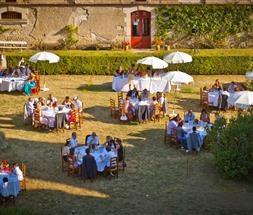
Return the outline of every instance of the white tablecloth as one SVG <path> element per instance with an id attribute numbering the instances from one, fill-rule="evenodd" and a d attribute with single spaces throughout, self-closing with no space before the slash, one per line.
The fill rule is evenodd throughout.
<path id="1" fill-rule="evenodd" d="M 142 91 L 145 89 L 149 90 L 151 93 L 158 92 L 170 92 L 171 88 L 170 82 L 166 80 L 159 77 L 146 78 L 140 77 L 135 77 L 134 81 L 133 82 L 136 87 L 138 91 Z M 112 85 L 112 89 L 117 92 L 128 92 L 129 90 L 128 77 L 123 77 L 125 78 L 119 77 L 114 77 L 113 80 Z"/>
<path id="2" fill-rule="evenodd" d="M 44 106 L 41 108 L 43 117 L 47 118 L 48 120 L 48 126 L 51 128 L 53 128 L 55 123 L 55 115 L 59 112 L 58 107 L 54 108 L 50 108 L 46 106 Z M 64 107 L 63 106 L 63 110 L 60 112 L 64 112 L 67 116 L 67 120 L 68 118 L 68 114 L 70 110 L 70 108 Z"/>
<path id="3" fill-rule="evenodd" d="M 26 77 L 22 78 L 8 77 L 0 77 L 0 89 L 1 91 L 5 91 L 12 92 L 10 91 L 22 90 L 23 87 L 25 83 L 26 79 Z"/>
<path id="4" fill-rule="evenodd" d="M 184 123 L 183 127 L 182 127 L 187 133 L 186 138 L 188 138 L 189 134 L 193 132 L 192 131 L 193 126 L 196 126 L 197 128 L 197 133 L 201 134 L 200 135 L 200 136 L 202 143 L 201 145 L 203 145 L 204 141 L 205 136 L 206 138 L 207 133 L 205 129 L 204 130 L 204 126 L 208 125 L 207 124 L 203 122 L 202 123 L 200 120 L 199 125 L 195 125 L 191 123 Z M 209 126 L 211 126 L 210 124 Z"/>
<path id="5" fill-rule="evenodd" d="M 15 175 L 4 173 L 0 173 L 0 187 L 2 187 L 3 183 L 3 178 L 6 177 L 8 178 L 8 187 L 9 195 L 14 195 L 16 198 L 17 196 L 21 190 L 20 187 L 18 179 L 19 178 Z"/>
<path id="6" fill-rule="evenodd" d="M 219 92 L 217 91 L 211 91 L 213 92 L 209 92 L 208 95 L 208 102 L 209 106 L 212 106 L 217 107 L 219 102 Z"/>
<path id="7" fill-rule="evenodd" d="M 89 153 L 95 158 L 95 159 L 97 166 L 98 173 L 99 172 L 103 172 L 105 168 L 107 163 L 108 163 L 108 159 L 106 155 L 107 153 L 107 152 L 104 146 L 100 145 L 97 151 Z M 86 154 L 85 150 L 89 147 L 86 146 L 83 146 L 75 148 L 74 155 L 75 156 L 77 157 L 77 161 L 78 165 L 81 165 L 83 161 L 83 156 L 87 155 Z M 117 157 L 117 155 L 115 152 L 115 157 Z"/>

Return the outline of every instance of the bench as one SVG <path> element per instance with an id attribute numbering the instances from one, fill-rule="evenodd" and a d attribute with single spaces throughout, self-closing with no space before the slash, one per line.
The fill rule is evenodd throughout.
<path id="1" fill-rule="evenodd" d="M 25 41 L 0 41 L 0 49 L 22 49 L 20 50 L 24 49 L 27 49 L 27 42 Z"/>

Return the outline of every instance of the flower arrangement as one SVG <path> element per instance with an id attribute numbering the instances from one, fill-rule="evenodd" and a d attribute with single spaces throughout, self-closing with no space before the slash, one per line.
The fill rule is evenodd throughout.
<path id="1" fill-rule="evenodd" d="M 128 49 L 130 46 L 130 42 L 127 40 L 126 40 L 122 42 L 122 45 L 125 50 L 129 50 Z"/>
<path id="2" fill-rule="evenodd" d="M 164 42 L 163 38 L 159 37 L 155 37 L 153 41 L 153 45 L 159 45 L 159 46 L 164 44 Z"/>

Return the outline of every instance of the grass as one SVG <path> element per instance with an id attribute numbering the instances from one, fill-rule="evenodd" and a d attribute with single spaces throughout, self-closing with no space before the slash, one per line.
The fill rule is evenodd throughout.
<path id="1" fill-rule="evenodd" d="M 47 85 L 60 102 L 66 95 L 73 96 L 78 96 L 83 100 L 85 107 L 85 119 L 82 129 L 77 131 L 79 142 L 83 143 L 86 135 L 95 130 L 100 137 L 100 142 L 104 142 L 106 135 L 121 137 L 126 147 L 127 167 L 125 172 L 120 172 L 118 179 L 110 180 L 101 176 L 93 183 L 83 181 L 78 178 L 69 177 L 61 172 L 60 161 L 60 148 L 66 138 L 70 137 L 72 131 L 67 131 L 63 133 L 56 133 L 31 129 L 31 126 L 24 126 L 22 121 L 23 111 L 23 104 L 28 98 L 18 93 L 1 93 L 0 131 L 5 133 L 9 146 L 7 150 L 0 152 L 1 159 L 6 159 L 10 162 L 15 161 L 27 161 L 27 192 L 22 192 L 16 202 L 16 206 L 22 212 L 10 212 L 11 209 L 0 209 L 0 214 L 24 214 L 21 209 L 26 208 L 37 213 L 50 215 L 69 214 L 74 210 L 78 214 L 195 214 L 253 214 L 253 189 L 251 183 L 242 181 L 232 181 L 223 179 L 221 173 L 217 172 L 213 162 L 213 155 L 207 152 L 201 152 L 198 156 L 187 155 L 181 151 L 163 145 L 164 121 L 156 123 L 151 122 L 139 125 L 126 123 L 122 124 L 117 120 L 110 117 L 108 106 L 110 97 L 116 98 L 116 93 L 111 91 L 111 85 L 112 77 L 100 76 L 47 76 Z M 173 108 L 181 114 L 188 109 L 194 109 L 198 118 L 201 110 L 199 103 L 199 87 L 212 84 L 217 77 L 224 82 L 245 80 L 243 76 L 194 76 L 195 83 L 182 89 L 175 100 L 173 93 L 167 95 L 169 103 L 169 113 Z M 48 92 L 41 92 L 38 96 L 47 96 Z M 227 112 L 225 116 L 230 117 L 235 113 Z M 189 166 L 189 172 L 187 172 L 187 162 Z"/>

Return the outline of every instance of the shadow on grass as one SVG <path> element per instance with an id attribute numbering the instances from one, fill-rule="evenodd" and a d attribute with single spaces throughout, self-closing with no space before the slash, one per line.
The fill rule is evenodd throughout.
<path id="1" fill-rule="evenodd" d="M 35 129 L 31 126 L 33 125 L 25 125 L 24 122 L 23 118 L 23 114 L 0 114 L 0 128 L 10 129 L 21 130 L 28 131 L 32 131 L 42 133 L 47 133 L 50 131 L 47 129 Z"/>
<path id="2" fill-rule="evenodd" d="M 0 92 L 0 97 L 2 95 L 15 96 L 15 97 L 18 96 L 24 96 L 25 98 L 25 94 L 23 92 L 17 91 L 10 91 L 12 92 L 2 91 L 4 92 Z"/>
<path id="3" fill-rule="evenodd" d="M 101 122 L 109 124 L 123 124 L 132 125 L 136 125 L 139 123 L 135 122 L 122 122 L 117 118 L 115 118 L 111 117 L 111 115 L 109 107 L 101 106 L 95 106 L 87 108 L 83 111 L 86 113 L 91 116 L 85 116 L 85 120 L 97 122 Z"/>
<path id="4" fill-rule="evenodd" d="M 95 84 L 97 85 L 93 84 L 81 84 L 77 89 L 77 90 L 84 91 L 100 92 L 112 92 L 112 83 L 110 82 L 106 83 L 104 83 L 99 85 Z"/>
<path id="5" fill-rule="evenodd" d="M 199 99 L 189 98 L 182 98 L 180 97 L 176 99 L 176 103 L 174 103 L 182 108 L 182 110 L 186 111 L 190 109 L 194 111 L 192 112 L 197 112 L 201 110 L 203 108 L 200 105 L 200 101 Z"/>

